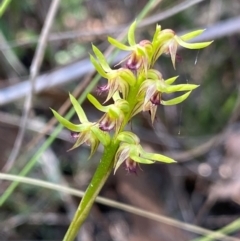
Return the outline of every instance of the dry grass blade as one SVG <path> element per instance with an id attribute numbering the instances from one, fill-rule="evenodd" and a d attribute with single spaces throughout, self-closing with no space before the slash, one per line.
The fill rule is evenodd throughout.
<path id="1" fill-rule="evenodd" d="M 24 108 L 19 132 L 15 141 L 14 146 L 10 155 L 4 167 L 3 166 L 3 171 L 7 172 L 13 165 L 18 155 L 21 148 L 22 143 L 26 128 L 26 126 L 30 110 L 31 110 L 32 100 L 34 89 L 35 81 L 37 76 L 39 72 L 40 67 L 42 63 L 47 43 L 48 36 L 55 16 L 60 2 L 60 0 L 53 0 L 52 2 L 49 10 L 42 30 L 37 48 L 30 68 L 30 75 L 31 89 L 27 96 L 24 104 Z"/>
<path id="2" fill-rule="evenodd" d="M 159 222 L 173 226 L 187 231 L 202 235 L 210 235 L 217 240 L 221 240 L 236 241 L 240 241 L 239 239 L 225 235 L 221 233 L 211 231 L 191 224 L 183 223 L 177 220 L 153 213 L 134 207 L 129 205 L 123 204 L 119 202 L 110 200 L 106 198 L 101 197 L 97 197 L 96 202 L 112 207 L 137 215 Z M 57 191 L 63 192 L 80 197 L 84 196 L 84 192 L 71 188 L 35 179 L 23 177 L 7 174 L 0 173 L 0 179 L 4 180 L 15 181 L 28 184 L 42 187 Z"/>

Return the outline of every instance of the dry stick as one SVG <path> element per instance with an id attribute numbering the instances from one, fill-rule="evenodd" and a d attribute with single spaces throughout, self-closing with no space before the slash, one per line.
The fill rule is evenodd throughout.
<path id="1" fill-rule="evenodd" d="M 55 16 L 60 2 L 60 0 L 53 0 L 52 2 L 49 10 L 42 30 L 37 48 L 30 68 L 30 73 L 31 89 L 27 96 L 24 104 L 24 108 L 21 121 L 20 129 L 16 138 L 13 149 L 4 167 L 3 166 L 3 171 L 5 172 L 9 171 L 14 164 L 15 161 L 20 151 L 22 143 L 26 128 L 26 126 L 29 114 L 31 109 L 32 103 L 32 99 L 34 91 L 34 86 L 36 78 L 39 72 L 40 67 L 42 63 L 47 43 L 47 39 Z"/>

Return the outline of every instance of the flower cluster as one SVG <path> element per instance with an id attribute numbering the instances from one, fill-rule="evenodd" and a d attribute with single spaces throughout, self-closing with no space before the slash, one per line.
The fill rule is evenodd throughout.
<path id="1" fill-rule="evenodd" d="M 178 76 L 165 79 L 162 74 L 158 70 L 154 69 L 154 64 L 159 57 L 164 54 L 169 54 L 175 70 L 175 65 L 178 45 L 190 49 L 198 49 L 205 48 L 213 42 L 189 43 L 187 41 L 201 34 L 205 30 L 199 30 L 180 36 L 176 35 L 174 31 L 169 29 L 161 30 L 161 26 L 157 25 L 152 41 L 147 40 L 143 40 L 138 43 L 135 40 L 135 35 L 136 21 L 130 27 L 128 33 L 128 40 L 129 46 L 122 43 L 117 40 L 110 37 L 108 39 L 111 44 L 117 48 L 124 51 L 129 51 L 129 55 L 121 62 L 123 66 L 118 69 L 112 69 L 102 53 L 94 44 L 92 48 L 95 56 L 90 55 L 90 59 L 95 68 L 100 75 L 107 80 L 107 84 L 98 89 L 102 92 L 107 92 L 107 96 L 103 106 L 92 94 L 88 94 L 88 99 L 99 111 L 104 112 L 103 116 L 96 122 L 89 122 L 82 108 L 74 97 L 70 94 L 70 99 L 80 120 L 81 124 L 74 124 L 62 117 L 57 112 L 53 110 L 54 115 L 61 124 L 75 133 L 76 142 L 72 149 L 77 147 L 84 143 L 91 145 L 91 151 L 90 156 L 94 153 L 100 143 L 105 147 L 114 143 L 118 143 L 118 149 L 115 154 L 114 161 L 114 172 L 124 163 L 127 171 L 135 173 L 139 163 L 150 164 L 156 161 L 170 163 L 175 162 L 171 158 L 158 154 L 145 152 L 140 144 L 140 140 L 134 133 L 130 132 L 124 131 L 125 126 L 128 124 L 132 117 L 140 112 L 149 111 L 152 123 L 154 122 L 158 106 L 163 105 L 175 105 L 183 102 L 198 85 L 192 84 L 174 84 Z M 171 94 L 177 92 L 185 92 L 179 96 L 172 99 L 164 100 L 163 94 Z M 112 104 L 106 105 L 109 100 L 112 100 Z"/>

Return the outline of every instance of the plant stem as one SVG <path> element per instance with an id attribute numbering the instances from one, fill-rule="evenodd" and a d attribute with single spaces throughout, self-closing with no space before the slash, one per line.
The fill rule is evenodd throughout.
<path id="1" fill-rule="evenodd" d="M 63 241 L 73 241 L 77 234 L 81 226 L 87 217 L 94 202 L 100 191 L 102 187 L 106 181 L 112 170 L 114 165 L 114 158 L 116 153 L 119 146 L 119 142 L 117 139 L 117 132 L 112 139 L 111 143 L 105 147 L 102 157 L 95 173 L 83 197 L 77 210 L 65 236 Z M 130 108 L 129 113 L 125 115 L 124 123 L 120 131 L 121 132 L 129 121 L 131 117 L 132 110 L 137 102 L 137 98 L 136 98 L 141 82 L 141 78 L 139 78 L 136 85 L 130 89 L 129 94 L 127 100 L 129 104 Z"/>
<path id="2" fill-rule="evenodd" d="M 73 241 L 77 234 L 79 230 L 79 229 L 87 217 L 94 202 L 102 187 L 106 181 L 111 172 L 113 168 L 114 161 L 114 157 L 119 145 L 119 141 L 112 141 L 109 146 L 105 147 L 105 149 L 102 157 L 95 173 L 85 193 L 70 225 L 67 232 L 64 237 L 63 241 Z"/>

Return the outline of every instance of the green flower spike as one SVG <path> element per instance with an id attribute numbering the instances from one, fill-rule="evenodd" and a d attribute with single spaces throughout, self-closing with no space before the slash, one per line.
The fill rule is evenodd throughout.
<path id="1" fill-rule="evenodd" d="M 123 124 L 125 113 L 129 112 L 129 105 L 127 101 L 120 98 L 117 92 L 116 92 L 113 97 L 115 103 L 110 105 L 106 106 L 101 105 L 95 97 L 90 94 L 89 93 L 87 97 L 90 102 L 99 110 L 105 113 L 101 119 L 99 121 L 99 128 L 104 131 L 109 131 L 115 128 L 116 132 L 117 133 L 118 133 Z"/>
<path id="2" fill-rule="evenodd" d="M 145 111 L 150 111 L 152 123 L 153 123 L 156 114 L 157 106 L 161 104 L 164 105 L 173 105 L 178 104 L 184 101 L 190 94 L 192 90 L 198 87 L 198 85 L 192 84 L 184 84 L 172 85 L 178 77 L 178 76 L 165 80 L 162 78 L 162 74 L 158 71 L 152 69 L 148 71 L 147 78 L 142 84 L 139 91 L 139 95 L 141 99 L 145 98 L 144 99 L 142 106 L 142 110 Z M 188 92 L 180 96 L 173 99 L 169 100 L 166 101 L 162 100 L 162 93 L 166 93 L 168 94 L 176 92 L 180 92 L 178 91 L 188 91 Z M 140 108 L 138 111 L 140 112 Z"/>
<path id="3" fill-rule="evenodd" d="M 121 68 L 116 70 L 112 70 L 108 64 L 105 58 L 101 52 L 97 47 L 93 45 L 92 47 L 95 54 L 97 58 L 97 60 L 91 55 L 90 54 L 90 59 L 92 63 L 100 75 L 105 78 L 108 79 L 108 84 L 100 89 L 100 91 L 108 91 L 108 95 L 106 101 L 104 102 L 106 102 L 113 96 L 115 92 L 119 91 L 122 95 L 125 100 L 129 90 L 129 86 L 133 86 L 136 82 L 136 78 L 132 72 L 128 69 L 124 68 Z"/>
<path id="4" fill-rule="evenodd" d="M 100 130 L 97 123 L 95 122 L 89 122 L 82 108 L 76 99 L 70 94 L 69 93 L 71 102 L 78 116 L 80 121 L 83 124 L 74 124 L 61 116 L 55 110 L 51 109 L 56 119 L 65 127 L 75 133 L 74 135 L 77 139 L 75 144 L 74 145 L 70 150 L 74 149 L 83 144 L 84 143 L 91 146 L 90 158 L 93 154 L 94 154 L 98 147 L 100 142 L 105 146 L 107 146 L 110 142 L 110 138 L 109 134 Z"/>
<path id="5" fill-rule="evenodd" d="M 115 160 L 114 162 L 115 164 L 114 175 L 121 164 L 125 163 L 125 167 L 128 172 L 132 173 L 136 173 L 138 165 L 138 164 L 142 163 L 143 164 L 152 164 L 156 162 L 174 163 L 175 161 L 172 159 L 163 155 L 152 153 L 147 152 L 143 150 L 142 146 L 140 145 L 140 141 L 138 137 L 134 134 L 131 132 L 124 131 L 119 134 L 117 138 L 121 143 L 117 152 L 115 156 Z"/>
<path id="6" fill-rule="evenodd" d="M 201 49 L 206 47 L 210 45 L 213 41 L 204 42 L 200 43 L 187 43 L 186 41 L 190 40 L 196 37 L 206 30 L 197 30 L 181 36 L 180 37 L 176 35 L 174 31 L 170 29 L 166 29 L 161 31 L 161 29 L 159 25 L 157 25 L 157 27 L 153 40 L 153 48 L 155 51 L 155 55 L 153 58 L 153 62 L 155 62 L 160 55 L 165 54 L 170 54 L 172 62 L 174 68 L 175 70 L 175 62 L 178 45 L 179 45 L 185 48 L 192 49 Z"/>
<path id="7" fill-rule="evenodd" d="M 131 51 L 131 54 L 123 61 L 127 60 L 126 65 L 127 68 L 131 70 L 141 70 L 143 67 L 146 74 L 148 68 L 151 61 L 152 53 L 152 45 L 150 41 L 148 40 L 143 40 L 136 44 L 135 37 L 136 21 L 131 24 L 131 25 L 128 32 L 128 42 L 130 46 L 123 44 L 114 38 L 108 37 L 108 41 L 114 46 L 122 50 L 127 51 Z"/>

